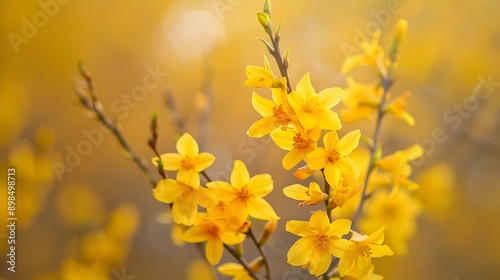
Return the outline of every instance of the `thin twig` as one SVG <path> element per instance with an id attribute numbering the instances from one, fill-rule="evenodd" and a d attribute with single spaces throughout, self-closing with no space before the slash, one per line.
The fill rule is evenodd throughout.
<path id="1" fill-rule="evenodd" d="M 322 174 L 324 179 L 324 193 L 326 193 L 329 197 L 330 195 L 330 184 L 327 182 L 326 177 L 324 173 L 324 169 L 321 169 Z M 325 206 L 327 215 L 330 221 L 331 224 L 332 220 L 331 214 L 332 210 L 329 206 L 329 199 L 325 200 Z"/>
<path id="2" fill-rule="evenodd" d="M 259 279 L 255 274 L 249 267 L 245 260 L 236 253 L 232 248 L 225 244 L 224 245 L 225 249 L 243 266 L 250 276 L 257 280 Z"/>
<path id="3" fill-rule="evenodd" d="M 249 227 L 248 232 L 253 242 L 256 246 L 258 250 L 264 261 L 264 263 L 266 270 L 266 276 L 265 274 L 266 279 L 271 279 L 271 269 L 269 261 L 261 245 L 257 240 L 255 236 L 251 227 Z"/>

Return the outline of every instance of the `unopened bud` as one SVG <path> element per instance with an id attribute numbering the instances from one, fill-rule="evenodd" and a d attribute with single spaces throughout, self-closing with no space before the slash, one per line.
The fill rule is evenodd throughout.
<path id="1" fill-rule="evenodd" d="M 240 243 L 235 245 L 235 252 L 238 257 L 239 257 L 243 256 L 244 252 L 243 243 Z"/>
<path id="2" fill-rule="evenodd" d="M 259 256 L 257 257 L 249 263 L 249 267 L 254 273 L 258 273 L 260 269 L 264 266 L 265 262 L 262 256 Z"/>
<path id="3" fill-rule="evenodd" d="M 265 0 L 264 6 L 263 8 L 263 12 L 269 15 L 270 17 L 271 15 L 271 5 L 270 0 Z"/>
<path id="4" fill-rule="evenodd" d="M 305 166 L 300 168 L 295 171 L 294 176 L 295 178 L 300 180 L 304 180 L 311 176 L 314 172 L 314 170 L 311 170 L 307 165 Z"/>
<path id="5" fill-rule="evenodd" d="M 260 237 L 258 242 L 260 246 L 262 246 L 267 242 L 270 237 L 274 232 L 276 229 L 277 225 L 277 221 L 268 221 L 265 226 L 263 231 Z"/>
<path id="6" fill-rule="evenodd" d="M 404 19 L 400 19 L 397 24 L 396 34 L 395 39 L 401 42 L 404 40 L 406 33 L 408 25 L 408 21 Z"/>

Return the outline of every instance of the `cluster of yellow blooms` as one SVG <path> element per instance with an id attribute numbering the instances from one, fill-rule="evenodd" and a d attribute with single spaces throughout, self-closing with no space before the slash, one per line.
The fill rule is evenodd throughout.
<path id="1" fill-rule="evenodd" d="M 417 145 L 384 157 L 378 139 L 381 118 L 386 114 L 392 114 L 411 125 L 415 123 L 414 118 L 405 111 L 409 91 L 393 99 L 387 93 L 393 81 L 392 75 L 397 67 L 397 58 L 400 44 L 406 32 L 407 21 L 399 20 L 396 36 L 389 48 L 387 57 L 378 42 L 380 31 L 375 32 L 372 42 L 363 42 L 362 48 L 364 53 L 347 57 L 340 72 L 346 73 L 358 65 L 367 65 L 375 69 L 380 78 L 379 82 L 365 85 L 355 82 L 352 76 L 347 77 L 348 86 L 345 91 L 339 88 L 328 88 L 317 93 L 312 84 L 309 73 L 305 74 L 292 91 L 287 80 L 288 50 L 282 59 L 277 47 L 281 23 L 273 36 L 270 19 L 270 4 L 267 0 L 263 12 L 258 14 L 258 20 L 270 36 L 272 44 L 266 43 L 268 50 L 278 63 L 282 77 L 278 78 L 273 73 L 267 59 L 264 54 L 264 67 L 247 66 L 245 86 L 271 89 L 271 99 L 264 98 L 255 91 L 252 95 L 252 106 L 263 117 L 251 126 L 247 133 L 251 137 L 262 137 L 269 134 L 278 147 L 287 151 L 282 161 L 283 168 L 290 170 L 304 160 L 307 165 L 297 169 L 294 174 L 295 178 L 303 180 L 309 177 L 316 171 L 321 171 L 325 181 L 324 191 L 313 181 L 308 188 L 297 183 L 282 189 L 287 197 L 301 201 L 299 206 L 325 203 L 327 211 L 315 211 L 308 221 L 287 221 L 286 230 L 301 237 L 288 251 L 288 264 L 308 268 L 311 275 L 324 275 L 330 279 L 382 279 L 374 273 L 372 259 L 395 254 L 387 245 L 383 245 L 385 227 L 394 225 L 376 212 L 387 211 L 388 215 L 401 212 L 396 208 L 392 210 L 387 205 L 387 197 L 395 205 L 410 204 L 409 192 L 418 188 L 417 184 L 408 178 L 412 171 L 408 162 L 421 156 L 424 151 Z M 176 179 L 163 179 L 153 192 L 156 199 L 171 205 L 175 223 L 190 226 L 183 235 L 184 241 L 192 243 L 205 243 L 206 258 L 213 266 L 220 261 L 225 245 L 240 245 L 251 232 L 249 217 L 269 221 L 276 221 L 280 219 L 264 197 L 273 190 L 273 182 L 270 175 L 262 174 L 251 177 L 243 162 L 236 160 L 229 182 L 212 182 L 203 171 L 214 163 L 214 156 L 208 153 L 199 153 L 198 143 L 186 132 L 177 142 L 177 153 L 168 153 L 152 159 L 155 165 L 169 171 L 177 171 Z M 362 136 L 360 130 L 350 131 L 340 138 L 337 132 L 343 127 L 339 115 L 331 109 L 342 101 L 345 108 L 340 115 L 345 123 L 371 117 L 376 111 L 378 120 L 374 140 L 364 136 L 372 151 L 368 169 L 362 170 L 351 154 L 358 146 Z M 262 259 L 258 258 L 248 265 L 227 263 L 218 268 L 221 273 L 233 276 L 237 279 L 253 279 L 252 272 L 256 273 L 263 265 Z M 347 203 L 357 199 L 358 211 L 352 220 L 332 217 L 332 209 L 341 208 Z M 418 205 L 412 210 L 399 216 L 409 222 L 397 224 L 407 228 L 414 227 L 412 221 L 418 212 Z M 389 188 L 382 192 L 383 188 L 369 181 L 370 175 L 384 177 Z M 370 197 L 370 212 L 363 208 L 364 200 Z M 373 233 L 367 235 L 354 231 L 366 229 Z M 206 187 L 200 184 L 200 174 L 205 177 Z M 317 145 L 323 133 L 323 147 Z M 199 206 L 206 208 L 205 212 L 198 212 Z M 403 233 L 407 239 L 412 230 Z M 332 262 L 332 255 L 337 259 Z"/>

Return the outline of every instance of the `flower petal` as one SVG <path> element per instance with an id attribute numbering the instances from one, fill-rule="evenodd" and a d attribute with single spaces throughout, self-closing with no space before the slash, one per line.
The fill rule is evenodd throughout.
<path id="1" fill-rule="evenodd" d="M 339 264 L 339 272 L 341 277 L 343 277 L 346 275 L 355 268 L 357 262 L 357 258 L 341 258 Z"/>
<path id="2" fill-rule="evenodd" d="M 200 177 L 198 172 L 197 172 L 193 169 L 182 169 L 178 171 L 176 178 L 177 180 L 182 182 L 195 189 L 198 189 L 200 185 Z"/>
<path id="3" fill-rule="evenodd" d="M 241 243 L 245 240 L 246 236 L 246 235 L 242 233 L 238 233 L 233 231 L 221 231 L 219 234 L 221 239 L 224 244 L 231 245 L 235 245 Z"/>
<path id="4" fill-rule="evenodd" d="M 233 169 L 230 178 L 231 185 L 237 189 L 241 189 L 243 187 L 249 182 L 250 178 L 249 173 L 245 165 L 242 161 L 238 160 L 235 160 Z"/>
<path id="5" fill-rule="evenodd" d="M 304 101 L 304 100 L 300 93 L 296 91 L 294 91 L 289 94 L 288 95 L 288 101 L 290 105 L 296 113 L 303 111 Z"/>
<path id="6" fill-rule="evenodd" d="M 221 181 L 212 181 L 214 182 L 209 182 L 206 184 L 209 189 L 219 200 L 228 202 L 232 200 L 237 196 L 237 192 L 234 189 L 229 183 Z"/>
<path id="7" fill-rule="evenodd" d="M 294 184 L 283 189 L 283 193 L 288 197 L 296 200 L 303 201 L 308 200 L 310 196 L 306 193 L 309 189 L 299 184 Z"/>
<path id="8" fill-rule="evenodd" d="M 263 117 L 269 116 L 273 114 L 273 108 L 278 105 L 277 104 L 270 100 L 266 99 L 262 97 L 257 93 L 253 91 L 252 98 L 252 104 L 256 111 Z"/>
<path id="9" fill-rule="evenodd" d="M 251 217 L 262 220 L 278 220 L 280 219 L 276 214 L 274 210 L 268 202 L 262 198 L 258 197 L 252 197 L 247 200 L 248 206 L 248 212 Z"/>
<path id="10" fill-rule="evenodd" d="M 368 239 L 367 237 L 367 242 L 377 244 L 382 244 L 384 240 L 384 231 L 386 228 L 387 227 L 383 227 L 369 235 Z"/>
<path id="11" fill-rule="evenodd" d="M 376 258 L 386 256 L 390 256 L 394 255 L 394 252 L 386 245 L 384 245 L 370 244 L 371 251 L 372 253 L 371 257 L 374 258 Z"/>
<path id="12" fill-rule="evenodd" d="M 327 133 L 326 133 L 323 139 L 323 142 L 327 151 L 336 150 L 338 150 L 339 146 L 339 139 L 337 134 L 335 131 L 331 131 Z"/>
<path id="13" fill-rule="evenodd" d="M 311 217 L 309 222 L 310 224 L 311 229 L 315 230 L 320 233 L 326 234 L 328 231 L 330 227 L 330 221 L 326 212 L 319 210 L 314 213 Z"/>
<path id="14" fill-rule="evenodd" d="M 310 273 L 316 276 L 323 274 L 327 271 L 330 266 L 331 262 L 331 255 L 329 251 L 321 246 L 316 246 L 316 247 L 311 256 L 311 260 L 309 268 Z"/>
<path id="15" fill-rule="evenodd" d="M 313 114 L 312 114 L 317 121 L 316 126 L 322 129 L 329 130 L 340 130 L 342 127 L 338 114 L 329 109 L 317 108 L 319 109 L 315 110 Z"/>
<path id="16" fill-rule="evenodd" d="M 159 201 L 166 203 L 173 203 L 178 197 L 182 195 L 182 193 L 185 189 L 185 187 L 179 184 L 174 180 L 170 179 L 164 179 L 159 182 L 157 186 L 153 191 L 153 194 L 155 198 Z"/>
<path id="17" fill-rule="evenodd" d="M 218 267 L 217 269 L 221 274 L 229 276 L 237 276 L 240 274 L 244 273 L 244 267 L 240 264 L 229 262 L 230 263 L 225 263 Z"/>
<path id="18" fill-rule="evenodd" d="M 207 259 L 210 264 L 215 265 L 219 262 L 223 254 L 223 248 L 224 250 L 223 244 L 219 238 L 217 237 L 212 237 L 207 240 L 205 247 L 205 254 Z"/>
<path id="19" fill-rule="evenodd" d="M 351 159 L 347 157 L 342 157 L 337 161 L 337 165 L 343 175 L 347 175 L 354 178 L 359 178 L 360 174 L 360 171 L 358 165 Z"/>
<path id="20" fill-rule="evenodd" d="M 357 54 L 359 55 L 353 55 L 349 57 L 346 58 L 343 63 L 341 68 L 341 72 L 342 74 L 346 74 L 348 72 L 354 67 L 360 65 L 366 65 L 370 64 L 370 62 L 366 57 L 366 56 L 362 54 Z"/>
<path id="21" fill-rule="evenodd" d="M 198 206 L 196 200 L 194 193 L 178 198 L 173 204 L 172 213 L 175 223 L 179 224 L 183 224 L 189 226 L 193 224 L 197 211 Z"/>
<path id="22" fill-rule="evenodd" d="M 345 156 L 349 155 L 359 144 L 359 141 L 361 134 L 359 130 L 355 130 L 355 131 L 350 132 L 340 139 L 339 144 L 338 152 L 342 155 Z"/>
<path id="23" fill-rule="evenodd" d="M 293 244 L 289 250 L 287 254 L 287 262 L 292 265 L 296 266 L 300 266 L 305 264 L 310 261 L 311 256 L 317 244 L 313 236 L 307 236 L 300 239 Z"/>
<path id="24" fill-rule="evenodd" d="M 338 219 L 331 223 L 330 228 L 328 232 L 328 235 L 334 235 L 338 237 L 341 237 L 346 234 L 350 232 L 352 223 L 350 220 L 344 219 Z"/>
<path id="25" fill-rule="evenodd" d="M 199 243 L 207 241 L 210 236 L 210 234 L 204 229 L 200 227 L 192 227 L 187 230 L 186 231 L 183 236 L 183 240 L 190 243 Z"/>
<path id="26" fill-rule="evenodd" d="M 181 169 L 181 162 L 182 158 L 179 154 L 175 153 L 168 153 L 161 155 L 161 158 L 164 170 L 173 171 Z M 153 164 L 158 167 L 158 157 L 156 157 L 152 159 Z"/>
<path id="27" fill-rule="evenodd" d="M 318 94 L 319 98 L 320 107 L 322 108 L 329 109 L 338 104 L 341 100 L 344 94 L 344 90 L 340 89 L 342 88 L 334 87 L 336 88 L 331 88 L 325 89 Z"/>
<path id="28" fill-rule="evenodd" d="M 312 231 L 310 227 L 309 222 L 305 221 L 299 221 L 293 220 L 291 221 L 287 221 L 286 226 L 286 231 L 299 236 L 314 235 L 317 233 L 313 231 Z"/>
<path id="29" fill-rule="evenodd" d="M 281 120 L 280 120 L 273 116 L 267 116 L 253 123 L 249 130 L 248 129 L 247 134 L 250 138 L 251 137 L 259 138 L 264 136 L 273 131 L 281 125 L 285 124 L 286 123 Z"/>
<path id="30" fill-rule="evenodd" d="M 285 169 L 289 170 L 295 166 L 305 157 L 307 153 L 307 149 L 301 148 L 302 149 L 292 148 L 285 156 L 282 161 L 282 164 Z"/>
<path id="31" fill-rule="evenodd" d="M 212 165 L 215 159 L 215 158 L 212 154 L 204 152 L 205 153 L 200 153 L 195 159 L 194 168 L 196 172 L 200 172 L 204 170 Z"/>
<path id="32" fill-rule="evenodd" d="M 248 216 L 248 208 L 247 203 L 244 202 L 239 199 L 233 199 L 235 200 L 231 201 L 227 208 L 227 213 L 226 211 L 228 225 L 232 230 L 236 230 L 240 228 L 245 221 L 247 220 Z"/>
<path id="33" fill-rule="evenodd" d="M 263 197 L 270 193 L 273 189 L 273 181 L 270 175 L 268 174 L 258 174 L 260 175 L 253 176 L 249 181 L 247 185 L 247 190 L 248 188 L 249 193 L 257 197 Z"/>
<path id="34" fill-rule="evenodd" d="M 320 148 L 315 149 L 314 151 L 307 155 L 306 160 L 307 163 L 309 168 L 313 170 L 318 170 L 324 168 L 328 160 L 328 156 L 326 151 L 325 149 L 320 147 Z"/>
<path id="35" fill-rule="evenodd" d="M 199 152 L 199 147 L 197 143 L 193 137 L 188 133 L 184 133 L 179 139 L 176 144 L 176 146 L 177 150 L 182 157 L 184 157 L 188 156 L 194 158 Z"/>
<path id="36" fill-rule="evenodd" d="M 316 113 L 317 110 L 312 112 L 301 111 L 298 115 L 299 120 L 306 130 L 309 130 L 314 128 L 318 125 L 319 119 L 318 115 Z"/>
<path id="37" fill-rule="evenodd" d="M 214 194 L 207 189 L 201 186 L 200 186 L 198 190 L 195 191 L 197 203 L 201 206 L 205 208 L 211 207 L 216 205 L 220 202 L 219 201 Z"/>
<path id="38" fill-rule="evenodd" d="M 330 163 L 327 163 L 324 169 L 324 173 L 327 181 L 331 186 L 336 186 L 341 178 L 341 173 L 339 167 L 335 164 L 333 164 L 329 162 Z"/>
<path id="39" fill-rule="evenodd" d="M 317 95 L 310 81 L 310 77 L 309 73 L 308 73 L 303 76 L 299 82 L 296 87 L 297 91 L 302 95 L 303 99 L 307 101 L 312 99 Z"/>

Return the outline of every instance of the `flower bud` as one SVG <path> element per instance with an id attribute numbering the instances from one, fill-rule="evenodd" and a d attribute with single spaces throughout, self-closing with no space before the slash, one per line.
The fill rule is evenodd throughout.
<path id="1" fill-rule="evenodd" d="M 295 178 L 300 180 L 304 180 L 311 176 L 314 172 L 314 170 L 309 169 L 309 168 L 306 164 L 306 166 L 300 168 L 295 171 L 294 176 Z"/>
<path id="2" fill-rule="evenodd" d="M 235 245 L 235 252 L 238 257 L 239 257 L 243 256 L 244 252 L 243 243 L 240 243 Z"/>
<path id="3" fill-rule="evenodd" d="M 260 246 L 262 246 L 266 243 L 269 238 L 274 232 L 276 229 L 277 225 L 277 221 L 268 221 L 265 226 L 263 231 L 260 237 L 258 242 Z"/>
<path id="4" fill-rule="evenodd" d="M 264 266 L 265 262 L 262 256 L 259 256 L 257 257 L 249 263 L 249 267 L 254 273 L 258 273 L 259 270 Z"/>

